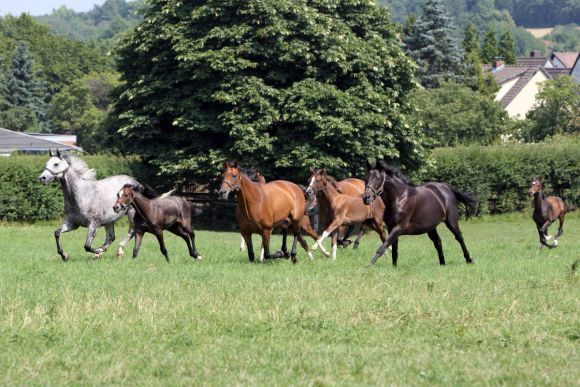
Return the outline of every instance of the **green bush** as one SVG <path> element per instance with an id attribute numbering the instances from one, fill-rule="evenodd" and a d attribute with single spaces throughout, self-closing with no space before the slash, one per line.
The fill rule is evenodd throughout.
<path id="1" fill-rule="evenodd" d="M 0 158 L 0 221 L 32 221 L 56 219 L 62 216 L 64 209 L 62 191 L 59 183 L 54 183 L 47 185 L 41 184 L 38 179 L 48 159 L 48 156 L 13 156 Z M 135 160 L 112 156 L 87 156 L 83 158 L 91 168 L 96 169 L 98 178 L 117 174 L 128 174 L 139 177 L 139 167 Z"/>
<path id="2" fill-rule="evenodd" d="M 480 200 L 479 213 L 492 214 L 519 211 L 529 206 L 531 201 L 527 194 L 532 179 L 536 177 L 544 178 L 543 190 L 546 195 L 554 195 L 562 197 L 568 206 L 577 206 L 580 201 L 580 148 L 578 141 L 571 140 L 566 144 L 536 144 L 505 146 L 481 147 L 439 148 L 434 151 L 435 164 L 429 174 L 430 180 L 445 181 L 462 190 L 474 193 Z"/>

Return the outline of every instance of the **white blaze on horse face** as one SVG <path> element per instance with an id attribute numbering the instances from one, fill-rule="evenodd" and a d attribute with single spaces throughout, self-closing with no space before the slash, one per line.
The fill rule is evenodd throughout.
<path id="1" fill-rule="evenodd" d="M 117 198 L 121 198 L 123 194 L 123 189 L 121 189 L 117 194 Z"/>

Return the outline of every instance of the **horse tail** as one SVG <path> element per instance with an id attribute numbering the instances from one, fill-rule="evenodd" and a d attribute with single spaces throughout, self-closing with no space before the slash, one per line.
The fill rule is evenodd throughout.
<path id="1" fill-rule="evenodd" d="M 468 218 L 475 215 L 477 211 L 477 207 L 478 201 L 476 197 L 471 194 L 462 192 L 452 187 L 450 187 L 456 198 L 459 202 L 464 204 L 466 208 L 466 218 Z"/>

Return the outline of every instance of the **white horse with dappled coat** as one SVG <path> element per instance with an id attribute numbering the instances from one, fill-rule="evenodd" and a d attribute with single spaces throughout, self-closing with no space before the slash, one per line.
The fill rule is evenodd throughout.
<path id="1" fill-rule="evenodd" d="M 124 256 L 124 246 L 134 236 L 133 221 L 134 210 L 130 207 L 126 212 L 114 213 L 112 205 L 117 199 L 117 193 L 126 184 L 138 184 L 135 178 L 125 175 L 117 175 L 98 180 L 94 170 L 89 168 L 85 162 L 79 158 L 61 153 L 57 150 L 56 154 L 50 151 L 51 157 L 46 164 L 45 168 L 39 178 L 42 183 L 48 184 L 54 181 L 60 181 L 64 195 L 65 223 L 54 232 L 58 253 L 64 261 L 68 260 L 68 254 L 63 251 L 60 239 L 62 233 L 68 232 L 81 227 L 88 227 L 88 234 L 84 246 L 85 250 L 99 256 L 106 251 L 115 238 L 114 223 L 127 213 L 130 224 L 128 234 L 119 245 L 117 256 Z M 92 244 L 98 228 L 105 226 L 106 234 L 105 242 L 101 247 L 93 248 Z"/>

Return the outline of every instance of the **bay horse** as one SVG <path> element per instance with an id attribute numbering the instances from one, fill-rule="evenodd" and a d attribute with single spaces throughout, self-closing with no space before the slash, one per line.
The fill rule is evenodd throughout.
<path id="1" fill-rule="evenodd" d="M 333 177 L 328 174 L 326 169 L 318 170 L 311 168 L 312 175 L 306 193 L 308 197 L 321 194 L 327 202 L 332 216 L 332 220 L 327 226 L 322 235 L 312 247 L 313 250 L 322 245 L 323 240 L 331 234 L 333 239 L 332 246 L 333 250 L 332 257 L 336 259 L 338 232 L 339 226 L 351 226 L 355 224 L 363 223 L 374 229 L 379 235 L 383 243 L 386 239 L 383 221 L 383 215 L 385 207 L 381 199 L 376 200 L 369 204 L 362 203 L 362 195 L 356 196 L 352 196 L 342 193 L 338 187 L 338 183 Z"/>
<path id="2" fill-rule="evenodd" d="M 254 168 L 240 168 L 240 170 L 248 176 L 251 180 L 260 184 L 266 184 L 266 180 L 262 173 L 258 169 Z M 315 230 L 312 227 L 309 216 L 305 214 L 302 221 L 301 226 L 302 231 L 303 231 L 310 236 L 316 241 L 319 237 Z M 288 230 L 287 224 L 282 227 L 283 242 L 282 243 L 282 251 L 287 251 L 287 228 Z M 241 237 L 240 248 L 242 252 L 246 250 L 246 246 L 245 241 L 243 237 Z M 316 203 L 315 197 L 307 203 L 307 208 L 309 208 L 309 205 L 313 207 Z M 262 247 L 260 259 L 263 259 L 264 250 Z M 329 255 L 326 251 L 326 255 L 329 256 Z M 364 181 L 363 183 L 363 190 L 364 188 Z"/>
<path id="3" fill-rule="evenodd" d="M 294 237 L 290 256 L 293 263 L 297 263 L 296 252 L 296 244 L 298 240 L 312 260 L 312 254 L 300 232 L 301 226 L 305 211 L 306 204 L 303 192 L 296 184 L 282 180 L 277 180 L 264 184 L 253 182 L 238 166 L 235 160 L 231 165 L 225 161 L 219 195 L 220 199 L 226 199 L 230 193 L 237 193 L 236 218 L 240 227 L 240 231 L 247 245 L 249 261 L 254 262 L 254 254 L 251 236 L 254 232 L 261 235 L 264 252 L 264 258 L 271 259 L 285 257 L 289 254 L 285 251 L 270 254 L 269 246 L 272 230 L 276 227 L 282 226 L 288 221 L 288 227 Z"/>
<path id="4" fill-rule="evenodd" d="M 408 177 L 403 174 L 395 167 L 389 165 L 383 161 L 379 161 L 375 164 L 367 163 L 366 189 L 362 199 L 368 204 L 381 197 L 386 205 L 384 218 L 389 234 L 388 238 L 377 251 L 369 265 L 373 265 L 384 253 L 388 247 L 392 246 L 392 264 L 396 268 L 398 256 L 398 240 L 401 235 L 417 235 L 427 233 L 437 251 L 440 265 L 446 265 L 441 240 L 436 229 L 443 220 L 447 227 L 453 234 L 461 246 L 466 263 L 472 264 L 473 260 L 466 246 L 458 224 L 459 217 L 458 204 L 463 203 L 467 210 L 466 216 L 473 215 L 476 210 L 477 200 L 472 195 L 460 192 L 446 183 L 434 182 L 429 182 L 419 186 L 415 186 Z"/>
<path id="5" fill-rule="evenodd" d="M 127 235 L 120 243 L 117 253 L 118 257 L 124 255 L 124 246 L 134 236 L 133 223 L 134 210 L 130 209 L 127 213 L 115 213 L 112 209 L 111 204 L 115 199 L 119 188 L 125 184 L 138 184 L 137 180 L 130 176 L 124 175 L 111 176 L 100 180 L 96 180 L 96 173 L 94 169 L 90 169 L 84 161 L 77 157 L 49 150 L 50 158 L 47 162 L 44 170 L 39 177 L 40 183 L 49 184 L 54 181 L 60 181 L 64 198 L 65 222 L 54 233 L 58 253 L 65 262 L 70 257 L 63 249 L 61 242 L 61 235 L 81 227 L 89 228 L 84 247 L 85 251 L 93 253 L 97 257 L 101 256 L 109 247 L 115 239 L 114 223 L 126 214 L 129 221 L 129 229 Z M 106 234 L 104 244 L 96 249 L 92 245 L 97 231 L 100 226 L 105 226 Z"/>
<path id="6" fill-rule="evenodd" d="M 350 196 L 361 197 L 364 192 L 365 186 L 364 180 L 353 178 L 347 178 L 336 182 L 337 189 L 343 193 Z M 319 207 L 319 217 L 324 223 L 325 230 L 331 222 L 333 218 L 333 215 L 327 199 L 322 195 L 317 195 L 312 198 L 317 200 L 316 201 Z M 337 242 L 339 246 L 346 247 L 351 244 L 351 240 L 348 239 L 354 228 L 354 225 L 339 228 L 339 231 L 337 232 L 338 238 Z M 352 248 L 357 249 L 365 232 L 366 225 L 361 223 L 358 235 Z M 310 169 L 311 175 L 316 170 L 313 166 Z M 344 228 L 344 232 L 341 240 L 340 235 Z"/>
<path id="7" fill-rule="evenodd" d="M 117 199 L 112 208 L 117 213 L 121 213 L 130 206 L 135 210 L 134 222 L 135 236 L 135 244 L 133 252 L 133 259 L 137 258 L 143 236 L 147 232 L 154 234 L 157 238 L 161 251 L 168 263 L 169 259 L 163 236 L 163 230 L 168 230 L 184 239 L 186 243 L 191 257 L 199 260 L 203 259 L 197 251 L 195 244 L 195 235 L 191 220 L 197 213 L 197 208 L 191 203 L 182 198 L 173 196 L 165 197 L 157 197 L 150 188 L 139 184 L 125 184 L 117 195 Z"/>
<path id="8" fill-rule="evenodd" d="M 542 191 L 542 181 L 539 179 L 534 179 L 528 191 L 529 196 L 533 196 L 533 202 L 534 208 L 533 215 L 533 219 L 536 224 L 540 239 L 541 247 L 546 246 L 550 248 L 556 248 L 558 245 L 558 239 L 563 233 L 563 226 L 565 215 L 567 211 L 566 205 L 561 198 L 555 196 L 551 196 L 544 198 Z M 552 239 L 547 233 L 547 231 L 550 226 L 557 218 L 559 221 L 559 228 L 552 245 L 547 244 L 547 240 Z"/>

